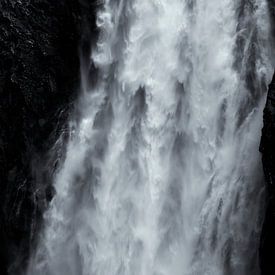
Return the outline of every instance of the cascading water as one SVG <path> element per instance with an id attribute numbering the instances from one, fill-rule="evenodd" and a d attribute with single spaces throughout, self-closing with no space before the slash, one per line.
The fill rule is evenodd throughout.
<path id="1" fill-rule="evenodd" d="M 101 33 L 96 49 L 92 53 L 92 61 L 99 71 L 97 83 L 93 89 L 89 89 L 85 77 L 83 81 L 84 92 L 79 103 L 81 116 L 73 123 L 65 160 L 56 176 L 54 185 L 56 193 L 45 216 L 45 225 L 36 250 L 30 261 L 27 274 L 34 275 L 236 275 L 249 275 L 258 274 L 257 252 L 261 221 L 260 216 L 263 192 L 260 158 L 258 150 L 262 116 L 266 85 L 271 78 L 271 66 L 268 57 L 268 39 L 269 31 L 266 1 L 215 0 L 106 0 L 98 14 L 97 23 Z"/>

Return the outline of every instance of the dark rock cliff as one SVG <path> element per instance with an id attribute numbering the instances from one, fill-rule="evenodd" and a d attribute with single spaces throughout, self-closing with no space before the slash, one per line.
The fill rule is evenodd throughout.
<path id="1" fill-rule="evenodd" d="M 262 274 L 265 275 L 270 275 L 274 274 L 274 258 L 275 236 L 275 73 L 273 79 L 269 87 L 267 102 L 264 111 L 264 126 L 262 132 L 262 137 L 260 149 L 262 153 L 262 158 L 264 171 L 267 187 L 266 214 L 262 232 L 262 235 L 260 249 L 260 258 Z"/>
<path id="2" fill-rule="evenodd" d="M 267 192 L 266 193 L 266 211 L 262 231 L 259 255 L 260 254 L 261 275 L 275 275 L 274 261 L 275 233 L 275 72 L 273 78 L 269 86 L 266 104 L 264 111 L 263 119 L 264 125 L 262 131 L 262 137 L 260 146 L 260 150 L 262 154 L 262 160 L 264 172 Z M 272 36 L 269 40 L 275 40 L 275 0 L 268 0 L 272 30 Z M 273 42 L 273 49 L 275 46 Z"/>
<path id="3" fill-rule="evenodd" d="M 54 161 L 46 161 L 46 153 L 56 140 L 62 130 L 79 85 L 79 52 L 89 54 L 90 44 L 90 33 L 96 36 L 95 19 L 96 1 L 80 0 L 25 0 L 21 1 L 11 0 L 1 0 L 0 6 L 0 150 L 0 274 L 18 274 L 28 258 L 29 249 L 38 228 L 44 201 L 46 202 L 51 195 L 51 191 L 48 184 L 51 175 L 42 169 L 33 169 L 33 167 L 45 167 L 44 170 L 52 171 L 55 165 Z M 37 183 L 42 182 L 45 188 L 40 189 Z M 39 174 L 34 174 L 33 170 L 39 170 Z"/>

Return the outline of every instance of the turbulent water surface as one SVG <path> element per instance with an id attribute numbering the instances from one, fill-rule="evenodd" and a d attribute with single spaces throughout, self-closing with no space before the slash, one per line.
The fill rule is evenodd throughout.
<path id="1" fill-rule="evenodd" d="M 45 222 L 36 250 L 30 260 L 27 275 L 247 275 L 259 274 L 257 258 L 261 221 L 260 217 L 263 193 L 262 173 L 258 149 L 266 84 L 270 79 L 270 62 L 268 55 L 269 20 L 265 0 L 244 1 L 240 0 L 106 0 L 98 12 L 97 23 L 101 32 L 96 49 L 92 51 L 91 62 L 99 69 L 97 84 L 91 89 L 85 76 L 82 81 L 83 93 L 79 101 L 80 117 L 71 123 L 71 137 L 68 143 L 65 159 L 56 176 L 54 184 L 56 193 L 45 216 Z"/>

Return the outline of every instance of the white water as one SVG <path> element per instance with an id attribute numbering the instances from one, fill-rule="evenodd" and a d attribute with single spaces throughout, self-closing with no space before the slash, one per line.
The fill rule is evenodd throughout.
<path id="1" fill-rule="evenodd" d="M 269 30 L 267 8 L 264 0 L 258 0 L 244 5 L 240 0 L 106 0 L 98 16 L 98 25 L 102 32 L 96 48 L 92 54 L 92 60 L 99 70 L 98 85 L 90 90 L 84 77 L 82 85 L 85 89 L 79 104 L 81 116 L 73 125 L 65 160 L 56 177 L 54 185 L 56 193 L 45 216 L 45 227 L 41 234 L 37 249 L 31 259 L 27 273 L 31 275 L 192 275 L 249 275 L 258 274 L 257 251 L 261 226 L 261 211 L 263 188 L 260 156 L 258 152 L 266 85 L 271 78 L 271 66 L 268 57 L 268 40 Z M 254 82 L 251 87 L 246 85 L 245 78 L 252 73 Z"/>

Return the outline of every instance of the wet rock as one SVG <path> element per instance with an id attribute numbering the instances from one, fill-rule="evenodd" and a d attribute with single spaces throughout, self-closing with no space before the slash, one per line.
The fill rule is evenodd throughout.
<path id="1" fill-rule="evenodd" d="M 263 226 L 261 239 L 260 250 L 260 261 L 262 273 L 264 275 L 270 275 L 274 274 L 274 258 L 275 236 L 275 141 L 275 77 L 275 73 L 273 79 L 269 87 L 266 105 L 264 111 L 264 126 L 262 132 L 262 137 L 261 141 L 260 150 L 262 153 L 262 159 L 266 183 L 267 187 L 266 210 L 265 218 Z"/>
<path id="2" fill-rule="evenodd" d="M 26 263 L 30 246 L 34 241 L 43 209 L 47 205 L 40 202 L 50 198 L 49 184 L 51 175 L 47 171 L 53 170 L 56 165 L 55 161 L 46 160 L 46 154 L 56 141 L 63 129 L 79 86 L 79 53 L 81 47 L 87 49 L 83 52 L 89 52 L 91 34 L 96 37 L 95 17 L 96 1 L 79 0 L 1 0 L 0 5 L 0 138 L 0 183 L 1 187 L 0 200 L 0 274 L 19 274 Z"/>
<path id="3" fill-rule="evenodd" d="M 264 125 L 262 132 L 262 136 L 260 148 L 262 155 L 262 160 L 267 188 L 266 201 L 266 209 L 264 222 L 262 230 L 261 240 L 259 252 L 260 256 L 261 274 L 264 275 L 271 275 L 275 274 L 274 262 L 275 256 L 274 257 L 275 237 L 275 72 L 273 78 L 269 86 L 268 95 L 263 117 Z M 272 37 L 269 38 L 275 50 L 275 45 L 274 41 L 275 35 L 275 2 L 272 0 L 268 0 L 271 24 Z"/>

